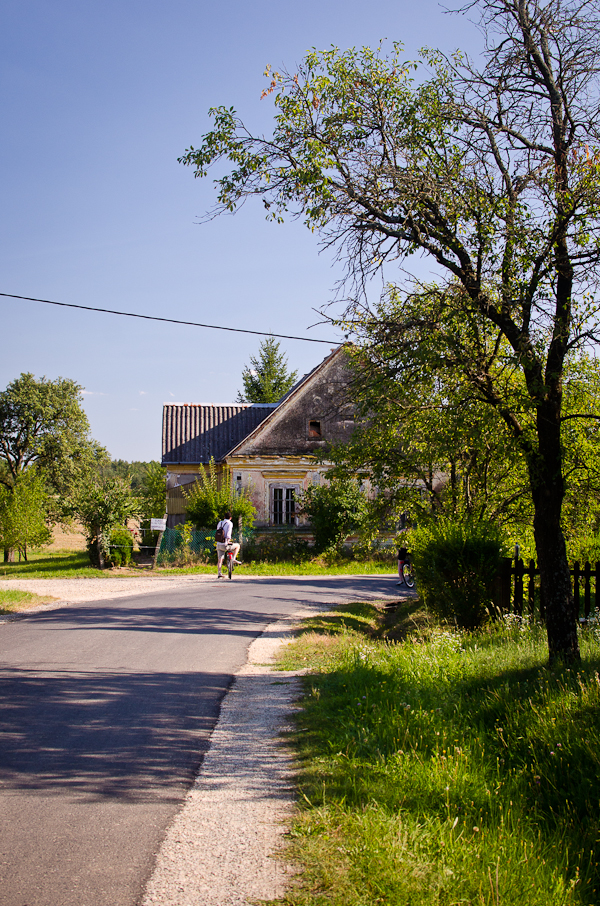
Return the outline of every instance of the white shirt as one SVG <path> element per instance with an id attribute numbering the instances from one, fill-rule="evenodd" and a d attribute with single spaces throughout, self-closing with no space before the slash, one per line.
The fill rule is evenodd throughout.
<path id="1" fill-rule="evenodd" d="M 231 541 L 233 526 L 233 521 L 225 519 L 218 523 L 217 528 L 221 527 L 224 531 L 225 542 Z"/>

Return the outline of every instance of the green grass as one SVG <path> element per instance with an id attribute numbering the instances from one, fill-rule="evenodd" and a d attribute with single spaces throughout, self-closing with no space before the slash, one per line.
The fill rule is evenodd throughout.
<path id="1" fill-rule="evenodd" d="M 87 552 L 57 551 L 51 553 L 43 551 L 28 554 L 28 562 L 0 563 L 0 579 L 21 578 L 60 578 L 83 577 L 96 577 L 112 574 L 93 568 L 90 564 Z"/>
<path id="2" fill-rule="evenodd" d="M 501 906 L 559 906 L 600 903 L 600 640 L 591 629 L 582 636 L 583 665 L 578 669 L 548 669 L 544 634 L 540 628 L 517 624 L 477 635 L 458 634 L 432 627 L 413 601 L 408 603 L 393 624 L 371 605 L 353 605 L 312 620 L 281 657 L 283 668 L 311 667 L 314 672 L 305 677 L 305 695 L 294 738 L 299 760 L 299 813 L 290 836 L 288 857 L 302 867 L 296 883 L 282 902 L 295 906 L 375 906 L 434 906 L 461 904 Z M 391 634 L 406 640 L 396 645 L 384 637 Z"/>
<path id="3" fill-rule="evenodd" d="M 37 551 L 29 554 L 28 562 L 0 563 L 0 579 L 21 578 L 120 577 L 139 574 L 133 565 L 129 571 L 100 570 L 91 566 L 86 551 Z M 392 575 L 394 571 L 391 565 L 374 561 L 355 561 L 343 560 L 338 564 L 328 565 L 318 561 L 297 564 L 288 562 L 276 563 L 254 562 L 244 564 L 239 570 L 238 575 L 273 576 L 306 575 L 346 575 L 371 574 Z M 182 567 L 160 567 L 153 571 L 153 575 L 207 575 L 216 574 L 216 559 L 214 563 L 189 565 Z"/>
<path id="4" fill-rule="evenodd" d="M 309 576 L 318 575 L 362 575 L 366 574 L 383 575 L 394 575 L 394 568 L 387 564 L 374 561 L 343 561 L 339 563 L 330 565 L 319 562 L 308 561 L 300 563 L 284 562 L 244 562 L 243 566 L 236 568 L 236 575 L 274 576 L 303 575 Z M 216 563 L 180 567 L 158 568 L 157 572 L 168 572 L 168 574 L 215 574 L 217 568 Z"/>
<path id="5" fill-rule="evenodd" d="M 59 599 L 51 596 L 41 596 L 21 590 L 0 588 L 0 614 L 4 614 L 13 613 L 26 610 L 36 605 L 42 605 Z"/>

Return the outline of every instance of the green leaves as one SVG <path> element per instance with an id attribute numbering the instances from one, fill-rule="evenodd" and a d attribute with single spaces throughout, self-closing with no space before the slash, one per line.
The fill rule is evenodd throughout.
<path id="1" fill-rule="evenodd" d="M 200 528 L 212 528 L 223 518 L 226 511 L 231 511 L 234 525 L 241 516 L 244 526 L 249 527 L 253 526 L 256 510 L 252 503 L 247 489 L 233 489 L 230 467 L 226 466 L 219 470 L 212 458 L 207 469 L 200 472 L 198 479 L 194 484 L 183 489 L 186 500 L 186 518 Z"/>
<path id="2" fill-rule="evenodd" d="M 242 377 L 244 388 L 244 393 L 238 393 L 238 402 L 263 403 L 276 403 L 288 392 L 297 380 L 297 371 L 288 372 L 287 365 L 287 359 L 284 354 L 279 352 L 280 343 L 270 336 L 261 342 L 258 357 L 250 356 L 251 367 L 244 367 Z"/>
<path id="3" fill-rule="evenodd" d="M 340 549 L 348 536 L 367 528 L 369 520 L 369 504 L 364 490 L 356 480 L 333 478 L 329 484 L 309 487 L 300 500 L 301 511 L 308 516 L 315 540 L 314 547 L 317 554 L 328 551 L 334 552 Z"/>

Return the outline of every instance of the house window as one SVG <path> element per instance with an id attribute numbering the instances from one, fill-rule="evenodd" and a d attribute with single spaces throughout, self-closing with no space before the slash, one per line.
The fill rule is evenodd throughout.
<path id="1" fill-rule="evenodd" d="M 280 486 L 278 487 L 272 487 L 272 524 L 277 525 L 292 525 L 296 524 L 296 487 L 291 487 Z"/>
<path id="2" fill-rule="evenodd" d="M 321 422 L 320 420 L 310 420 L 308 426 L 308 434 L 309 438 L 319 439 L 322 437 Z"/>

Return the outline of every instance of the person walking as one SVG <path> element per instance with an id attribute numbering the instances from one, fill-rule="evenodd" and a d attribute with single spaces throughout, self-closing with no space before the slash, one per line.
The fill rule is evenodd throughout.
<path id="1" fill-rule="evenodd" d="M 231 512 L 227 511 L 223 519 L 217 524 L 216 539 L 216 543 L 218 558 L 218 578 L 223 578 L 222 571 L 222 565 L 225 555 L 228 551 L 232 551 L 234 555 L 234 561 L 236 565 L 241 565 L 241 561 L 236 559 L 240 549 L 240 545 L 232 540 L 233 523 L 231 519 Z"/>

